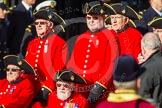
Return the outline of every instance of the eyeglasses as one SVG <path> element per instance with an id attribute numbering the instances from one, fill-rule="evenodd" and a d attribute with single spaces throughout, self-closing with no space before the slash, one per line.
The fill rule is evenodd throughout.
<path id="1" fill-rule="evenodd" d="M 100 18 L 96 16 L 93 17 L 87 16 L 86 15 L 86 19 L 89 20 L 93 19 L 94 20 L 98 20 Z"/>
<path id="2" fill-rule="evenodd" d="M 121 19 L 123 17 L 121 16 L 110 16 L 111 19 Z"/>
<path id="3" fill-rule="evenodd" d="M 14 72 L 21 71 L 21 69 L 8 68 L 6 70 L 7 72 L 11 71 Z"/>
<path id="4" fill-rule="evenodd" d="M 35 25 L 40 25 L 38 24 L 43 25 L 47 24 L 47 22 L 35 22 Z"/>
<path id="5" fill-rule="evenodd" d="M 59 83 L 56 83 L 56 87 L 61 87 L 62 86 L 66 88 L 69 88 L 71 86 L 69 84 L 61 83 L 63 84 Z"/>

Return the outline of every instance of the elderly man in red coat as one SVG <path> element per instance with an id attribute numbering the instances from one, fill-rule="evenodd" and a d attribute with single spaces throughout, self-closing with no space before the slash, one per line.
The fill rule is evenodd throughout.
<path id="1" fill-rule="evenodd" d="M 31 75 L 29 78 L 34 81 L 33 82 L 35 89 L 35 95 L 38 91 L 38 94 L 36 100 L 43 101 L 43 102 L 47 100 L 48 96 L 48 93 L 52 91 L 55 87 L 52 79 L 56 72 L 57 71 L 63 69 L 64 67 L 63 53 L 62 51 L 64 44 L 65 46 L 65 41 L 59 36 L 55 33 L 54 28 L 55 26 L 60 24 L 61 23 L 65 23 L 63 19 L 55 12 L 53 8 L 54 8 L 55 2 L 49 1 L 44 1 L 49 3 L 48 6 L 42 7 L 39 4 L 36 8 L 33 14 L 34 16 L 35 24 L 38 37 L 29 42 L 25 59 L 31 64 L 36 72 L 36 75 L 32 77 Z M 46 3 L 41 3 L 41 5 L 44 4 Z"/>
<path id="2" fill-rule="evenodd" d="M 19 56 L 13 55 L 8 55 L 4 57 L 4 61 L 6 68 L 6 78 L 1 80 L 0 81 L 0 108 L 28 108 L 32 101 L 33 100 L 34 88 L 30 81 L 26 78 L 23 77 L 24 74 L 35 74 L 35 73 L 34 69 L 30 66 L 28 62 L 27 62 Z"/>
<path id="3" fill-rule="evenodd" d="M 120 51 L 120 55 L 127 54 L 131 55 L 132 56 L 138 61 L 138 59 L 137 58 L 139 53 L 141 53 L 141 45 L 140 43 L 142 38 L 142 34 L 137 30 L 134 28 L 129 26 L 128 21 L 129 23 L 130 19 L 132 20 L 139 19 L 139 17 L 137 13 L 130 7 L 124 2 L 120 3 L 116 3 L 111 5 L 116 12 L 117 13 L 116 15 L 112 15 L 110 16 L 112 29 L 116 32 L 119 42 Z"/>
<path id="4" fill-rule="evenodd" d="M 87 25 L 89 29 L 88 31 L 78 36 L 78 37 L 75 42 L 74 47 L 69 47 L 74 49 L 73 50 L 70 59 L 67 64 L 67 68 L 69 69 L 73 69 L 76 73 L 84 77 L 87 82 L 87 84 L 82 86 L 80 84 L 78 87 L 78 91 L 82 93 L 83 96 L 87 98 L 90 103 L 94 103 L 98 101 L 102 96 L 103 93 L 114 90 L 113 89 L 112 82 L 112 74 L 114 67 L 114 62 L 115 60 L 118 56 L 118 46 L 116 38 L 114 32 L 113 32 L 109 30 L 104 27 L 104 22 L 105 16 L 109 16 L 111 14 L 115 14 L 115 11 L 109 5 L 104 3 L 101 1 L 92 1 L 94 2 L 87 3 L 85 4 L 84 9 L 86 16 Z"/>
<path id="5" fill-rule="evenodd" d="M 79 92 L 75 91 L 76 89 L 76 84 L 86 84 L 86 81 L 82 77 L 78 75 L 74 72 L 67 70 L 61 70 L 63 71 L 59 71 L 56 75 L 54 80 L 56 83 L 57 91 L 54 91 L 49 95 L 47 108 L 53 108 L 55 106 L 57 108 L 88 108 L 88 102 Z"/>

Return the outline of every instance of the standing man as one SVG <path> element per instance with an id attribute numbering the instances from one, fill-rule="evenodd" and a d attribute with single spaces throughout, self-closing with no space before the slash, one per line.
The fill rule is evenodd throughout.
<path id="1" fill-rule="evenodd" d="M 13 9 L 10 16 L 9 17 L 10 24 L 9 27 L 8 34 L 9 32 L 8 37 L 8 39 L 10 54 L 19 54 L 20 52 L 20 47 L 23 37 L 23 36 L 25 32 L 25 28 L 32 23 L 33 23 L 33 18 L 32 14 L 33 6 L 34 5 L 36 0 L 23 0 L 16 6 L 17 7 Z"/>
<path id="2" fill-rule="evenodd" d="M 162 71 L 161 73 L 162 67 L 162 54 L 160 49 L 161 45 L 161 42 L 159 36 L 156 34 L 151 32 L 147 33 L 146 33 L 142 39 L 141 43 L 142 51 L 142 57 L 144 58 L 139 58 L 144 60 L 138 60 L 140 61 L 144 61 L 140 66 L 140 67 L 139 71 L 143 73 L 140 77 L 140 84 L 139 93 L 142 97 L 147 98 L 154 100 L 158 107 L 161 108 L 162 106 L 162 86 L 161 88 L 162 82 Z"/>
<path id="3" fill-rule="evenodd" d="M 2 2 L 0 4 L 0 79 L 5 78 L 5 71 L 4 73 L 5 69 L 3 61 L 3 57 L 7 54 L 7 35 L 8 23 L 7 25 L 8 21 L 6 16 L 7 14 L 7 9 L 6 5 Z"/>
<path id="4" fill-rule="evenodd" d="M 94 2 L 86 3 L 84 7 L 84 12 L 86 15 L 87 27 L 88 25 L 89 30 L 86 32 L 77 37 L 77 38 L 73 47 L 68 47 L 70 48 L 68 49 L 72 51 L 72 53 L 69 61 L 67 64 L 67 68 L 72 69 L 78 74 L 84 78 L 87 82 L 87 84 L 79 87 L 78 89 L 86 99 L 87 98 L 90 103 L 94 103 L 98 101 L 102 96 L 103 93 L 113 89 L 112 84 L 112 74 L 114 67 L 114 62 L 115 60 L 118 56 L 118 46 L 117 41 L 115 35 L 112 31 L 110 31 L 104 27 L 104 22 L 106 15 L 108 16 L 111 14 L 115 14 L 115 11 L 109 5 L 104 3 L 100 1 L 92 1 Z M 73 42 L 70 43 L 74 43 L 74 40 Z M 71 48 L 74 50 L 69 49 Z"/>
<path id="5" fill-rule="evenodd" d="M 139 31 L 132 27 L 130 27 L 128 23 L 130 19 L 134 20 L 135 19 L 139 19 L 138 14 L 130 7 L 124 2 L 120 3 L 116 3 L 111 5 L 116 12 L 118 14 L 114 15 L 111 15 L 111 22 L 112 28 L 116 33 L 118 38 L 120 50 L 120 55 L 127 54 L 131 55 L 132 56 L 137 60 L 138 55 L 141 51 L 141 45 L 140 43 L 142 38 L 142 34 Z"/>
<path id="6" fill-rule="evenodd" d="M 46 101 L 48 97 L 48 93 L 52 91 L 54 89 L 53 78 L 54 74 L 55 76 L 56 71 L 63 69 L 64 67 L 63 53 L 62 51 L 64 44 L 65 46 L 65 41 L 55 34 L 55 31 L 52 29 L 57 25 L 65 22 L 64 21 L 56 12 L 54 12 L 51 8 L 53 7 L 48 7 L 44 8 L 36 9 L 33 14 L 34 15 L 35 25 L 38 37 L 29 42 L 25 59 L 31 64 L 36 72 L 36 75 L 30 80 L 32 80 L 36 83 L 34 83 L 35 87 L 35 93 L 37 93 L 39 91 L 37 98 L 37 100 L 42 101 Z M 53 4 L 53 2 L 51 2 L 49 3 Z M 45 96 L 44 94 L 45 92 Z"/>
<path id="7" fill-rule="evenodd" d="M 117 88 L 114 93 L 110 93 L 107 99 L 99 104 L 96 108 L 121 108 L 119 107 L 126 108 L 156 108 L 152 104 L 146 101 L 137 93 L 138 87 L 138 79 L 141 73 L 138 70 L 138 65 L 136 61 L 132 56 L 128 55 L 121 55 L 116 62 L 116 66 L 117 65 L 113 75 L 113 82 L 116 88 Z"/>
<path id="8" fill-rule="evenodd" d="M 55 79 L 53 80 L 57 83 L 56 84 L 57 91 L 53 91 L 53 92 L 49 94 L 48 103 L 47 108 L 53 108 L 54 105 L 57 108 L 88 108 L 88 102 L 80 93 L 76 91 L 76 84 L 86 84 L 86 81 L 82 77 L 78 75 L 74 72 L 66 70 L 63 70 L 56 73 L 58 74 L 55 75 Z"/>
<path id="9" fill-rule="evenodd" d="M 35 73 L 34 69 L 30 66 L 28 62 L 27 62 L 19 56 L 13 55 L 8 55 L 4 57 L 4 61 L 6 68 L 6 78 L 1 80 L 0 81 L 0 108 L 28 108 L 31 103 L 33 99 L 34 90 L 33 86 L 29 80 L 23 77 L 24 74 L 35 74 Z"/>

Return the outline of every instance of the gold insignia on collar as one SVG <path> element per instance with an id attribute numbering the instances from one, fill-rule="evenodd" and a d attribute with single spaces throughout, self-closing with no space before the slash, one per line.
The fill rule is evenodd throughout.
<path id="1" fill-rule="evenodd" d="M 73 75 L 69 78 L 73 81 L 74 80 L 74 76 Z"/>
<path id="2" fill-rule="evenodd" d="M 125 14 L 126 12 L 124 8 L 122 11 L 122 14 Z"/>
<path id="3" fill-rule="evenodd" d="M 22 61 L 19 61 L 18 64 L 21 65 L 22 65 Z"/>
<path id="4" fill-rule="evenodd" d="M 102 10 L 101 8 L 100 13 L 103 14 L 104 12 L 103 8 Z"/>
<path id="5" fill-rule="evenodd" d="M 54 8 L 54 2 L 51 2 L 50 7 L 53 8 Z"/>

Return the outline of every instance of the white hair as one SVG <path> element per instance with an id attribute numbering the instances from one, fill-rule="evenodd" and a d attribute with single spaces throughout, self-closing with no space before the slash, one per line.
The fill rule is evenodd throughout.
<path id="1" fill-rule="evenodd" d="M 149 32 L 145 34 L 142 39 L 141 44 L 145 49 L 150 50 L 159 50 L 161 46 L 161 42 L 159 37 L 156 33 L 150 32 Z"/>

